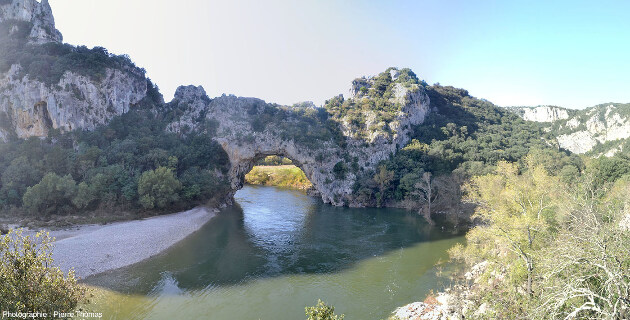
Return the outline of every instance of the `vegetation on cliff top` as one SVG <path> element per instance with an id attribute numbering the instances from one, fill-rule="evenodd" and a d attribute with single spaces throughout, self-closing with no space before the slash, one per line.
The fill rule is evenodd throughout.
<path id="1" fill-rule="evenodd" d="M 13 20 L 7 20 L 0 23 L 0 73 L 6 73 L 12 66 L 18 63 L 21 67 L 19 75 L 23 76 L 28 75 L 32 78 L 48 85 L 56 85 L 65 73 L 70 71 L 97 81 L 102 80 L 106 75 L 106 69 L 116 69 L 133 75 L 139 78 L 145 78 L 145 70 L 136 66 L 127 55 L 117 55 L 109 53 L 106 48 L 100 47 L 88 48 L 84 46 L 75 46 L 60 43 L 28 44 L 27 39 L 32 27 L 32 23 Z"/>
<path id="2" fill-rule="evenodd" d="M 451 212 L 456 217 L 471 212 L 472 207 L 462 203 L 460 186 L 470 177 L 491 172 L 499 161 L 517 162 L 523 168 L 526 154 L 533 151 L 548 159 L 546 164 L 551 171 L 565 179 L 569 179 L 581 171 L 585 165 L 580 157 L 559 151 L 552 144 L 539 124 L 523 120 L 516 115 L 494 105 L 488 101 L 470 96 L 466 90 L 435 85 L 425 88 L 431 100 L 431 108 L 436 111 L 429 114 L 425 122 L 415 127 L 409 144 L 400 150 L 388 160 L 381 163 L 379 168 L 360 177 L 355 185 L 356 194 L 364 203 L 377 206 L 395 203 L 401 203 L 409 207 L 421 209 L 428 217 L 438 212 Z M 426 213 L 429 206 L 434 213 Z"/>
<path id="3" fill-rule="evenodd" d="M 397 84 L 410 91 L 423 91 L 427 84 L 419 79 L 414 72 L 407 68 L 400 69 L 390 68 L 372 78 L 359 78 L 354 80 L 352 89 L 356 90 L 354 99 L 344 99 L 341 95 L 326 101 L 324 107 L 334 120 L 340 123 L 346 123 L 352 132 L 356 133 L 358 138 L 365 138 L 370 132 L 379 131 L 391 133 L 390 123 L 394 121 L 406 101 L 399 101 L 396 97 Z M 392 73 L 397 76 L 394 80 Z"/>
<path id="4" fill-rule="evenodd" d="M 267 104 L 260 100 L 260 103 L 252 105 L 247 114 L 248 119 L 254 132 L 262 132 L 266 130 L 271 130 L 277 133 L 283 139 L 288 140 L 292 140 L 297 144 L 304 148 L 311 149 L 319 149 L 327 143 L 344 148 L 346 144 L 345 138 L 340 129 L 338 122 L 323 108 L 318 108 L 308 104 L 298 104 L 291 106 L 282 106 L 274 104 Z M 242 139 L 245 144 L 249 138 L 253 138 L 244 136 Z"/>

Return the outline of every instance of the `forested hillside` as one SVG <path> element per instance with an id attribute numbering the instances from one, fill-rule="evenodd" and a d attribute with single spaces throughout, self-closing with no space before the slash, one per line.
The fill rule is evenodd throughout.
<path id="1" fill-rule="evenodd" d="M 546 159 L 546 164 L 554 173 L 568 180 L 578 174 L 584 167 L 581 157 L 559 150 L 540 124 L 523 120 L 515 114 L 498 107 L 487 101 L 470 96 L 466 90 L 444 86 L 427 86 L 426 90 L 431 100 L 431 112 L 424 123 L 413 128 L 412 141 L 389 159 L 381 164 L 378 170 L 364 175 L 355 186 L 357 194 L 372 205 L 400 205 L 419 209 L 428 217 L 436 214 L 449 212 L 457 216 L 470 214 L 472 209 L 461 204 L 462 193 L 460 187 L 469 177 L 491 172 L 498 161 L 504 160 L 518 163 L 523 167 L 525 158 L 531 151 Z"/>
<path id="2" fill-rule="evenodd" d="M 170 212 L 213 201 L 217 204 L 224 202 L 229 190 L 225 175 L 230 162 L 220 146 L 212 140 L 213 128 L 183 137 L 164 129 L 172 118 L 172 113 L 160 114 L 149 108 L 138 108 L 113 119 L 108 125 L 100 127 L 93 131 L 76 131 L 64 134 L 54 131 L 45 139 L 34 137 L 27 139 L 17 139 L 0 145 L 0 167 L 2 186 L 0 190 L 0 203 L 4 212 L 48 219 L 53 215 L 82 215 L 89 212 L 110 215 L 114 212 Z"/>

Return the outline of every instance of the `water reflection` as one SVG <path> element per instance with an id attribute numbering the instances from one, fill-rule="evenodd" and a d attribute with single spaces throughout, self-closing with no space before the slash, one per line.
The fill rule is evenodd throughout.
<path id="1" fill-rule="evenodd" d="M 347 269 L 367 258 L 377 257 L 393 250 L 404 248 L 422 242 L 453 238 L 452 234 L 433 229 L 415 214 L 395 209 L 356 209 L 332 207 L 298 192 L 266 187 L 247 186 L 235 195 L 237 205 L 224 210 L 200 230 L 160 255 L 132 266 L 88 278 L 87 283 L 109 288 L 120 292 L 155 295 L 176 295 L 194 290 L 211 291 L 215 288 L 245 283 L 262 278 L 279 277 L 286 275 L 332 273 Z M 388 290 L 396 290 L 394 281 Z"/>

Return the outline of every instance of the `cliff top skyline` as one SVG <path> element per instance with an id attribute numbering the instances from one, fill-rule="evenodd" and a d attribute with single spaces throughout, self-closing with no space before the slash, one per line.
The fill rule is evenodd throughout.
<path id="1" fill-rule="evenodd" d="M 630 69 L 625 56 L 630 44 L 622 40 L 630 38 L 630 24 L 624 16 L 630 7 L 628 3 L 616 1 L 594 4 L 562 1 L 551 4 L 542 1 L 474 4 L 456 1 L 442 2 L 422 2 L 398 1 L 384 4 L 359 2 L 305 1 L 298 5 L 284 1 L 257 2 L 248 0 L 230 1 L 155 1 L 151 4 L 123 1 L 90 1 L 50 0 L 57 27 L 64 34 L 64 41 L 75 45 L 102 46 L 117 54 L 127 53 L 159 86 L 168 101 L 180 84 L 204 85 L 211 97 L 224 93 L 256 97 L 283 104 L 312 100 L 318 105 L 341 92 L 347 95 L 348 81 L 358 76 L 375 74 L 390 66 L 409 67 L 428 82 L 466 88 L 474 95 L 504 106 L 517 105 L 555 105 L 571 108 L 583 108 L 606 102 L 629 102 L 630 96 L 625 86 Z"/>

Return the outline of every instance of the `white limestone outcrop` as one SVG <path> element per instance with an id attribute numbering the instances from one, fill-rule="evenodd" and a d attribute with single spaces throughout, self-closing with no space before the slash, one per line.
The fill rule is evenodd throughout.
<path id="1" fill-rule="evenodd" d="M 521 116 L 524 120 L 538 122 L 554 122 L 559 120 L 568 119 L 570 116 L 570 111 L 566 109 L 558 107 L 552 106 L 539 106 L 537 107 L 510 107 L 509 109 L 515 112 Z"/>
<path id="2" fill-rule="evenodd" d="M 6 74 L 0 75 L 0 117 L 3 121 L 0 125 L 0 139 L 5 140 L 11 135 L 15 134 L 19 138 L 27 138 L 33 136 L 43 137 L 47 135 L 50 129 L 58 129 L 63 132 L 78 129 L 85 129 L 90 130 L 99 125 L 107 123 L 112 117 L 125 113 L 147 95 L 147 82 L 142 75 L 125 72 L 115 69 L 107 69 L 105 75 L 102 80 L 93 80 L 85 76 L 68 71 L 63 76 L 57 84 L 50 85 L 31 79 L 28 75 L 20 76 L 20 65 L 14 65 Z"/>

